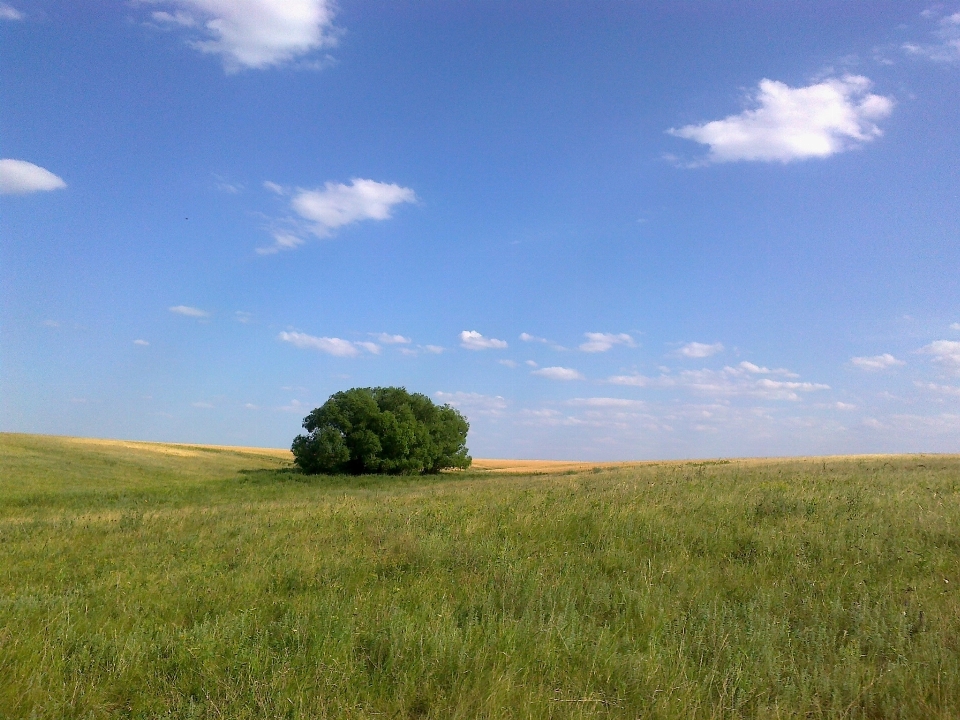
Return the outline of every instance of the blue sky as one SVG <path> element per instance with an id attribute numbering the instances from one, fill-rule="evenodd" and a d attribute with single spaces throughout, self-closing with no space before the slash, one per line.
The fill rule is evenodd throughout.
<path id="1" fill-rule="evenodd" d="M 329 2 L 322 0 L 170 0 L 106 3 L 8 0 L 0 9 L 0 430 L 286 447 L 306 413 L 336 391 L 354 386 L 401 385 L 462 409 L 472 423 L 468 445 L 475 456 L 607 459 L 958 450 L 960 440 L 960 5 L 901 2 Z"/>

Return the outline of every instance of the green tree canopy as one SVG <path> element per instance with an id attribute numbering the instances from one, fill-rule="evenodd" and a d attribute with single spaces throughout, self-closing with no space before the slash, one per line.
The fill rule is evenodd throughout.
<path id="1" fill-rule="evenodd" d="M 394 474 L 436 473 L 445 468 L 468 468 L 472 460 L 465 445 L 469 424 L 460 412 L 448 405 L 438 406 L 423 394 L 411 393 L 400 387 L 378 387 L 374 388 L 356 388 L 336 393 L 304 419 L 303 428 L 309 433 L 296 436 L 291 447 L 295 461 L 304 473 L 355 474 L 371 473 Z"/>

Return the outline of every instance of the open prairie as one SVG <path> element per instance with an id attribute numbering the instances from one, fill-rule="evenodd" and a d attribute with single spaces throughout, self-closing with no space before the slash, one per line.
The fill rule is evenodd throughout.
<path id="1" fill-rule="evenodd" d="M 0 718 L 584 718 L 956 718 L 960 709 L 960 456 L 888 456 L 646 463 L 554 463 L 478 460 L 474 470 L 423 478 L 309 478 L 293 471 L 287 451 L 0 434 Z"/>

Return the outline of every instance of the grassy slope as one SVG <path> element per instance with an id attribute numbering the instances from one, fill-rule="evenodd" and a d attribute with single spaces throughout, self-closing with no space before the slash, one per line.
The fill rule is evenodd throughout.
<path id="1" fill-rule="evenodd" d="M 960 458 L 936 456 L 849 460 L 655 464 L 533 477 L 459 474 L 428 480 L 309 480 L 285 470 L 282 457 L 253 452 L 74 442 L 63 438 L 0 434 L 0 717 L 75 718 L 125 717 L 246 718 L 289 717 L 679 717 L 959 717 L 960 709 Z"/>

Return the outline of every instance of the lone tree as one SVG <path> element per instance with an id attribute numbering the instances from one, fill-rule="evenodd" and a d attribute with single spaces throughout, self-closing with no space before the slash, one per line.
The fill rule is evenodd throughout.
<path id="1" fill-rule="evenodd" d="M 437 406 L 424 394 L 412 394 L 399 387 L 356 388 L 336 393 L 304 419 L 303 428 L 309 433 L 295 437 L 291 447 L 297 466 L 306 474 L 356 474 L 373 473 L 388 474 L 412 474 L 437 473 L 444 468 L 468 468 L 472 460 L 465 445 L 469 424 L 459 411 L 447 405 Z"/>

